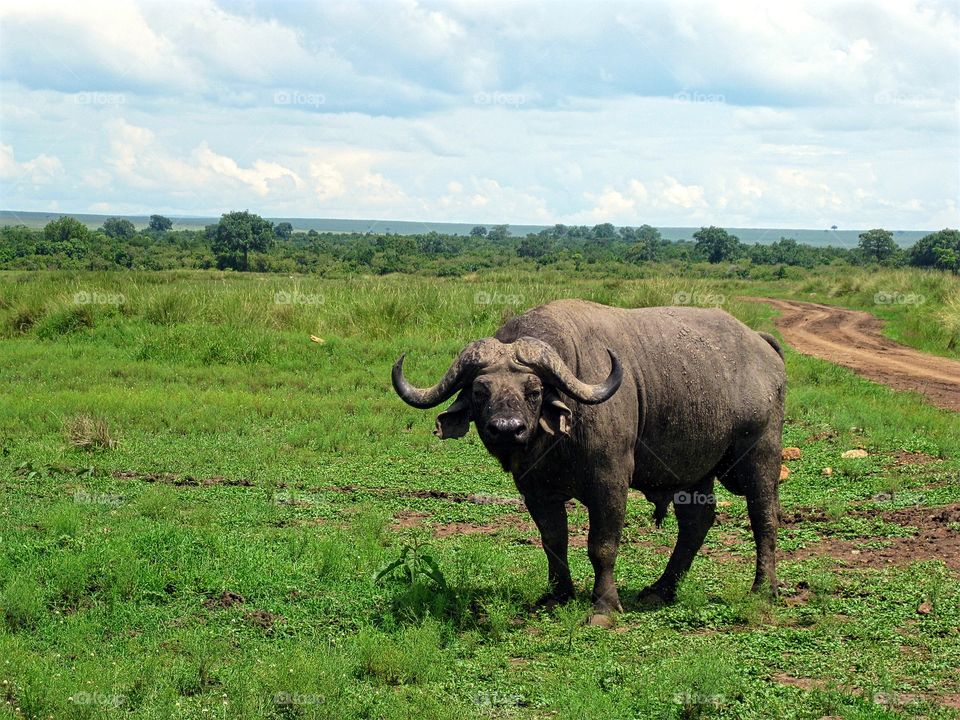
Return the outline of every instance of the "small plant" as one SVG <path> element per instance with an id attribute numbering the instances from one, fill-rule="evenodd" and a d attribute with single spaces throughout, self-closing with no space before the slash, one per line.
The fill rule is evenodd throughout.
<path id="1" fill-rule="evenodd" d="M 584 604 L 577 602 L 571 602 L 554 608 L 554 614 L 562 627 L 566 638 L 566 652 L 570 653 L 573 647 L 573 643 L 587 616 L 587 610 Z"/>
<path id="2" fill-rule="evenodd" d="M 106 420 L 87 413 L 80 413 L 67 420 L 64 424 L 65 433 L 71 445 L 77 448 L 87 451 L 113 449 L 118 445 L 117 441 L 111 434 Z"/>
<path id="3" fill-rule="evenodd" d="M 423 579 L 434 584 L 438 590 L 446 591 L 448 587 L 445 577 L 437 562 L 430 553 L 428 544 L 420 538 L 415 538 L 403 544 L 398 558 L 389 563 L 376 573 L 374 582 L 378 583 L 391 576 L 398 578 L 409 585 L 416 585 Z"/>
<path id="4" fill-rule="evenodd" d="M 811 599 L 810 604 L 818 610 L 821 615 L 826 616 L 831 597 L 836 592 L 837 586 L 836 578 L 829 571 L 823 570 L 811 574 L 808 581 L 811 593 Z"/>
<path id="5" fill-rule="evenodd" d="M 845 516 L 848 510 L 846 502 L 842 498 L 830 497 L 825 504 L 825 513 L 829 520 L 836 522 Z"/>
<path id="6" fill-rule="evenodd" d="M 357 639 L 357 648 L 359 659 L 359 670 L 362 675 L 374 677 L 389 685 L 415 684 L 435 678 L 439 668 L 442 655 L 441 627 L 437 621 L 427 618 L 422 624 L 403 627 L 397 634 L 390 634 L 368 627 L 361 629 Z"/>
<path id="7" fill-rule="evenodd" d="M 39 586 L 29 578 L 21 576 L 10 580 L 0 593 L 0 617 L 7 628 L 13 631 L 33 629 L 44 613 L 44 601 Z"/>

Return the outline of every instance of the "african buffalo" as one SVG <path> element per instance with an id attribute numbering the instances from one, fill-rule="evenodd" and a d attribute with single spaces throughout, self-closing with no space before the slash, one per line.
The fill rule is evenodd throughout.
<path id="1" fill-rule="evenodd" d="M 640 594 L 648 602 L 672 601 L 678 581 L 688 570 L 715 518 L 714 480 L 746 499 L 757 551 L 754 590 L 776 594 L 775 551 L 779 505 L 778 492 L 785 386 L 783 354 L 773 336 L 753 331 L 723 310 L 682 307 L 622 309 L 579 300 L 560 300 L 538 307 L 507 321 L 494 336 L 471 343 L 461 353 L 437 385 L 423 390 L 413 386 L 403 377 L 403 355 L 393 366 L 392 381 L 397 394 L 413 407 L 430 409 L 460 391 L 455 401 L 438 416 L 435 434 L 444 439 L 464 436 L 472 419 L 486 448 L 511 473 L 540 532 L 548 560 L 550 589 L 543 602 L 564 602 L 575 594 L 567 562 L 568 530 L 565 502 L 575 497 L 589 512 L 588 554 L 595 572 L 593 603 L 597 614 L 622 610 L 613 571 L 624 522 L 628 488 L 636 488 L 654 505 L 658 526 L 673 501 L 678 523 L 678 541 L 661 577 Z"/>

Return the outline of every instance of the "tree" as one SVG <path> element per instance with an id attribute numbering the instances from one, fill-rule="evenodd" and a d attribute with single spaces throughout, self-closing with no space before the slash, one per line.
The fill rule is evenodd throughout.
<path id="1" fill-rule="evenodd" d="M 728 233 L 725 229 L 714 226 L 707 228 L 702 228 L 693 235 L 697 251 L 706 254 L 709 262 L 715 264 L 727 260 L 734 259 L 740 252 L 740 242 L 737 237 Z"/>
<path id="2" fill-rule="evenodd" d="M 595 226 L 592 230 L 592 235 L 595 240 L 602 241 L 607 241 L 615 239 L 617 236 L 617 232 L 615 226 L 610 223 L 603 223 Z"/>
<path id="3" fill-rule="evenodd" d="M 280 222 L 274 228 L 274 232 L 277 238 L 285 240 L 290 238 L 292 235 L 294 230 L 292 224 L 288 222 Z"/>
<path id="4" fill-rule="evenodd" d="M 229 267 L 245 271 L 249 268 L 249 255 L 250 251 L 265 252 L 269 250 L 275 239 L 272 223 L 257 215 L 244 210 L 223 214 L 218 224 L 214 228 L 211 249 L 217 257 L 218 265 L 222 268 Z"/>
<path id="5" fill-rule="evenodd" d="M 528 234 L 525 238 L 520 241 L 516 251 L 518 257 L 538 259 L 547 255 L 553 248 L 554 242 L 549 231 L 543 231 L 537 234 Z"/>
<path id="6" fill-rule="evenodd" d="M 501 241 L 506 239 L 510 235 L 509 230 L 509 226 L 505 224 L 501 225 L 494 225 L 489 231 L 487 237 L 493 241 Z"/>
<path id="7" fill-rule="evenodd" d="M 45 226 L 43 231 L 44 239 L 50 243 L 66 243 L 72 240 L 78 240 L 84 242 L 89 238 L 89 229 L 81 222 L 70 216 L 62 216 L 56 220 L 52 221 Z"/>
<path id="8" fill-rule="evenodd" d="M 90 247 L 91 234 L 89 229 L 81 222 L 70 216 L 63 216 L 45 225 L 42 234 L 42 240 L 36 244 L 36 254 L 41 255 L 64 255 L 71 258 L 82 258 L 88 254 Z"/>
<path id="9" fill-rule="evenodd" d="M 898 248 L 893 239 L 893 233 L 883 229 L 873 229 L 859 234 L 859 249 L 866 262 L 876 262 L 884 265 L 897 255 Z"/>
<path id="10" fill-rule="evenodd" d="M 656 228 L 647 224 L 644 224 L 635 230 L 635 236 L 638 241 L 644 241 L 650 244 L 656 245 L 662 241 L 662 237 L 660 231 Z"/>
<path id="11" fill-rule="evenodd" d="M 134 237 L 136 233 L 136 229 L 134 225 L 130 220 L 123 218 L 109 218 L 103 223 L 102 230 L 111 239 L 128 240 Z"/>
<path id="12" fill-rule="evenodd" d="M 157 232 L 164 232 L 172 229 L 173 225 L 172 221 L 170 219 L 158 214 L 152 214 L 150 218 L 148 226 L 149 230 Z"/>
<path id="13" fill-rule="evenodd" d="M 960 231 L 953 229 L 945 229 L 921 238 L 911 249 L 909 255 L 909 264 L 920 267 L 932 267 L 951 271 L 955 274 L 960 274 Z"/>
<path id="14" fill-rule="evenodd" d="M 471 229 L 469 234 L 473 237 L 483 237 L 487 235 L 487 228 L 484 226 L 476 226 Z"/>

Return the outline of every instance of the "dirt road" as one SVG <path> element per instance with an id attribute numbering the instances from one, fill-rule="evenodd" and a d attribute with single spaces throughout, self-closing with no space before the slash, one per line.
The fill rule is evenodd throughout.
<path id="1" fill-rule="evenodd" d="M 797 351 L 848 367 L 864 377 L 900 390 L 914 391 L 923 394 L 929 403 L 938 407 L 960 412 L 960 362 L 927 354 L 894 342 L 881 334 L 882 321 L 869 313 L 820 304 L 760 298 L 747 299 L 769 303 L 781 313 L 773 320 L 787 343 Z"/>

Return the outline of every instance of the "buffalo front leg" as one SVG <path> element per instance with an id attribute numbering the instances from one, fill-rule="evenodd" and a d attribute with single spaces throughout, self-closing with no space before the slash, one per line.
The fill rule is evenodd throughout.
<path id="1" fill-rule="evenodd" d="M 641 592 L 641 599 L 654 604 L 661 602 L 671 602 L 675 599 L 677 584 L 689 569 L 707 534 L 715 519 L 715 498 L 713 494 L 713 482 L 712 478 L 690 489 L 676 492 L 673 497 L 674 508 L 678 523 L 678 539 L 663 574 L 655 583 Z"/>
<path id="2" fill-rule="evenodd" d="M 595 575 L 595 580 L 592 595 L 594 613 L 606 615 L 615 612 L 623 612 L 615 580 L 614 569 L 625 516 L 626 504 L 626 492 L 593 500 L 588 508 L 589 518 L 588 553 Z"/>
<path id="3" fill-rule="evenodd" d="M 548 500 L 531 497 L 525 499 L 531 515 L 540 533 L 543 546 L 548 562 L 548 577 L 550 589 L 540 600 L 538 604 L 547 604 L 564 603 L 574 597 L 574 589 L 568 563 L 568 528 L 566 507 L 564 501 L 552 499 Z"/>

